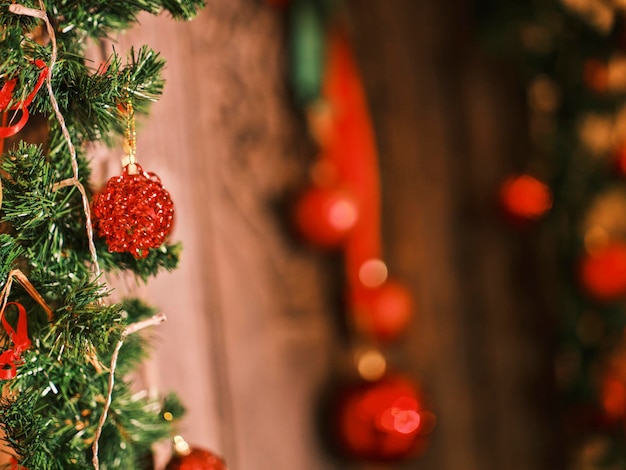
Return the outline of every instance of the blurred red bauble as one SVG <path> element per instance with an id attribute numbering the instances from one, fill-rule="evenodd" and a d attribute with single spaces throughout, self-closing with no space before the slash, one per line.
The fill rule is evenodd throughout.
<path id="1" fill-rule="evenodd" d="M 174 455 L 167 465 L 165 470 L 228 470 L 223 460 L 219 457 L 209 451 L 192 447 L 183 455 Z"/>
<path id="2" fill-rule="evenodd" d="M 99 236 L 104 237 L 110 252 L 128 252 L 137 258 L 147 257 L 150 248 L 157 248 L 161 246 L 171 231 L 174 215 L 174 208 L 169 194 L 163 187 L 158 177 L 154 174 L 145 172 L 137 164 L 138 174 L 129 174 L 127 166 L 122 175 L 110 179 L 105 188 L 94 196 L 92 206 L 95 227 Z"/>
<path id="3" fill-rule="evenodd" d="M 303 194 L 296 203 L 294 217 L 296 227 L 301 235 L 309 242 L 318 247 L 327 248 L 337 247 L 344 242 L 357 222 L 358 216 L 358 210 L 356 201 L 348 191 L 335 188 L 321 188 L 313 187 Z"/>
<path id="4" fill-rule="evenodd" d="M 416 389 L 410 380 L 399 376 L 387 376 L 375 382 L 363 383 L 347 388 L 340 399 L 334 419 L 338 441 L 342 451 L 349 457 L 373 461 L 398 461 L 422 452 L 426 446 L 426 436 L 432 429 L 434 422 L 433 415 L 423 409 L 423 405 Z"/>
<path id="5" fill-rule="evenodd" d="M 614 242 L 603 248 L 599 249 L 585 255 L 580 264 L 580 280 L 583 287 L 589 295 L 598 300 L 605 301 L 612 301 L 617 299 L 626 295 L 626 244 L 619 242 Z"/>
<path id="6" fill-rule="evenodd" d="M 551 192 L 548 186 L 534 177 L 526 174 L 513 176 L 505 180 L 500 189 L 500 204 L 507 215 L 515 221 L 520 222 L 526 222 L 536 220 L 543 216 L 548 212 L 552 205 L 552 197 Z"/>
<path id="7" fill-rule="evenodd" d="M 359 330 L 381 341 L 393 340 L 406 330 L 411 320 L 413 308 L 413 301 L 410 292 L 401 284 L 392 280 L 388 280 L 381 285 L 373 288 L 360 289 L 355 295 L 353 300 L 352 313 L 355 324 Z"/>

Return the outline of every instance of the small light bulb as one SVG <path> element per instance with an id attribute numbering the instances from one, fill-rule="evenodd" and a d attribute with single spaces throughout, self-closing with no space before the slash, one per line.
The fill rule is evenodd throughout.
<path id="1" fill-rule="evenodd" d="M 364 380 L 371 381 L 375 381 L 381 378 L 385 374 L 386 368 L 386 360 L 380 352 L 372 349 L 364 351 L 358 354 L 356 360 L 358 373 Z"/>
<path id="2" fill-rule="evenodd" d="M 387 280 L 388 274 L 388 269 L 385 263 L 379 259 L 373 258 L 363 263 L 359 269 L 359 279 L 364 286 L 371 288 L 375 288 L 381 286 Z"/>
<path id="3" fill-rule="evenodd" d="M 182 456 L 187 455 L 191 452 L 190 446 L 189 445 L 182 436 L 178 435 L 177 435 L 173 437 L 174 445 L 174 449 L 177 454 Z"/>

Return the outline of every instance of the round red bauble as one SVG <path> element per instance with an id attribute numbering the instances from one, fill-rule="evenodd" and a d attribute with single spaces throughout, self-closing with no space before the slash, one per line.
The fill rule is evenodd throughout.
<path id="1" fill-rule="evenodd" d="M 150 248 L 157 248 L 161 246 L 171 231 L 174 215 L 174 208 L 169 194 L 163 187 L 158 177 L 153 173 L 146 173 L 137 164 L 138 174 L 129 174 L 127 166 L 122 175 L 110 179 L 104 189 L 94 196 L 92 207 L 96 229 L 99 236 L 104 237 L 110 252 L 128 252 L 137 258 L 147 257 Z"/>
<path id="2" fill-rule="evenodd" d="M 424 450 L 426 443 L 426 436 L 432 426 L 432 415 L 424 410 L 421 398 L 412 382 L 406 378 L 399 376 L 387 376 L 375 382 L 366 382 L 347 388 L 340 397 L 334 418 L 336 425 L 336 433 L 341 450 L 347 455 L 353 458 L 375 461 L 395 461 L 404 459 Z"/>
<path id="3" fill-rule="evenodd" d="M 321 188 L 315 187 L 310 189 L 301 196 L 296 203 L 294 216 L 297 229 L 307 241 L 317 246 L 325 248 L 337 247 L 344 242 L 357 222 L 358 214 L 357 204 L 353 196 L 346 190 L 337 188 Z"/>
<path id="4" fill-rule="evenodd" d="M 400 283 L 392 280 L 388 280 L 381 285 L 373 288 L 362 288 L 353 294 L 352 314 L 356 325 L 359 330 L 381 341 L 393 340 L 406 330 L 411 320 L 413 308 L 413 301 L 410 292 Z"/>
<path id="5" fill-rule="evenodd" d="M 612 301 L 617 299 L 626 295 L 626 244 L 619 242 L 614 242 L 603 248 L 596 250 L 585 255 L 580 264 L 580 277 L 581 283 L 588 294 L 600 301 Z"/>
<path id="6" fill-rule="evenodd" d="M 207 450 L 191 447 L 188 452 L 183 455 L 174 455 L 167 465 L 165 470 L 228 470 L 224 461 L 219 457 Z"/>
<path id="7" fill-rule="evenodd" d="M 545 215 L 552 206 L 552 197 L 551 192 L 548 186 L 534 177 L 526 174 L 513 176 L 505 180 L 500 189 L 500 203 L 503 209 L 508 216 L 515 221 L 520 222 L 526 222 L 538 219 Z"/>

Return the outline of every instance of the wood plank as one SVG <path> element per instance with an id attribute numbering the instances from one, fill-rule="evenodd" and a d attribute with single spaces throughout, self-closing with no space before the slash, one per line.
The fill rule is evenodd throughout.
<path id="1" fill-rule="evenodd" d="M 303 158 L 309 151 L 303 143 L 301 122 L 287 105 L 283 69 L 284 44 L 281 19 L 276 12 L 249 1 L 215 0 L 192 23 L 176 24 L 165 18 L 142 18 L 142 25 L 122 38 L 117 47 L 121 50 L 147 42 L 167 58 L 167 89 L 138 135 L 138 157 L 144 168 L 157 172 L 174 197 L 177 212 L 174 239 L 182 241 L 185 247 L 180 270 L 161 276 L 140 292 L 170 316 L 155 355 L 161 389 L 175 388 L 190 409 L 183 429 L 190 442 L 216 449 L 226 456 L 232 469 L 286 468 L 325 469 L 333 467 L 320 448 L 314 424 L 316 396 L 327 376 L 335 341 L 329 318 L 321 258 L 291 241 L 274 206 L 303 175 Z M 109 173 L 118 172 L 115 160 Z"/>
<path id="2" fill-rule="evenodd" d="M 332 460 L 321 446 L 313 423 L 319 418 L 315 403 L 326 380 L 345 360 L 345 345 L 337 332 L 331 298 L 335 273 L 322 257 L 302 249 L 290 239 L 276 205 L 290 188 L 302 181 L 308 156 L 301 120 L 289 107 L 284 75 L 285 62 L 283 26 L 279 13 L 250 0 L 212 0 L 196 21 L 178 25 L 165 18 L 142 18 L 143 25 L 120 40 L 120 49 L 148 42 L 168 59 L 166 93 L 139 134 L 139 161 L 160 175 L 178 205 L 175 237 L 186 245 L 180 270 L 151 282 L 142 292 L 169 315 L 155 358 L 161 389 L 176 388 L 191 409 L 183 429 L 192 442 L 217 449 L 239 470 L 370 468 Z M 501 229 L 492 215 L 493 192 L 500 177 L 508 171 L 512 139 L 520 120 L 508 125 L 500 119 L 504 92 L 494 96 L 495 77 L 485 73 L 465 44 L 463 0 L 444 5 L 434 0 L 349 0 L 351 18 L 379 136 L 383 177 L 386 252 L 391 271 L 410 286 L 418 303 L 416 319 L 406 339 L 389 350 L 393 364 L 421 378 L 440 420 L 428 455 L 396 469 L 471 470 L 540 468 L 543 456 L 540 442 L 547 436 L 527 391 L 549 365 L 545 349 L 538 348 L 531 335 L 537 333 L 539 322 L 514 273 L 522 264 L 510 233 Z M 118 172 L 115 161 L 108 173 Z"/>
<path id="3" fill-rule="evenodd" d="M 497 218 L 496 192 L 498 183 L 523 149 L 524 122 L 511 110 L 506 88 L 498 85 L 499 76 L 488 70 L 488 62 L 476 60 L 476 51 L 467 35 L 468 21 L 465 2 L 393 1 L 350 1 L 352 22 L 379 132 L 384 189 L 385 235 L 391 269 L 407 280 L 418 298 L 417 317 L 409 338 L 397 356 L 400 363 L 422 378 L 432 398 L 439 421 L 429 453 L 421 461 L 408 463 L 405 468 L 439 469 L 515 469 L 542 468 L 548 443 L 549 416 L 536 416 L 542 405 L 529 392 L 540 378 L 549 377 L 550 357 L 545 347 L 548 331 L 536 317 L 543 312 L 537 308 L 537 291 L 528 298 L 529 290 L 514 273 L 529 264 L 520 259 L 519 237 L 503 228 Z M 547 381 L 541 394 L 551 386 Z"/>

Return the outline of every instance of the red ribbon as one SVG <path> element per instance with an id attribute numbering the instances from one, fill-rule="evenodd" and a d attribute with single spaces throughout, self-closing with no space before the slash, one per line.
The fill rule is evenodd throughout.
<path id="1" fill-rule="evenodd" d="M 323 89 L 323 95 L 332 107 L 333 130 L 321 144 L 323 156 L 336 167 L 338 180 L 354 195 L 358 202 L 359 212 L 358 220 L 345 245 L 345 254 L 349 297 L 353 302 L 370 290 L 359 281 L 359 271 L 365 262 L 372 259 L 380 259 L 382 255 L 380 186 L 377 148 L 374 131 L 360 74 L 350 45 L 344 32 L 336 27 L 330 33 Z"/>
<path id="2" fill-rule="evenodd" d="M 6 304 L 5 309 L 1 312 L 2 318 L 2 324 L 14 346 L 14 347 L 0 354 L 0 380 L 8 380 L 15 377 L 17 365 L 21 362 L 21 354 L 31 346 L 31 342 L 28 336 L 27 315 L 25 308 L 20 304 L 16 302 L 10 302 Z M 17 331 L 8 323 L 5 314 L 6 306 L 14 305 L 18 308 L 18 319 L 16 327 Z"/>
<path id="3" fill-rule="evenodd" d="M 29 116 L 27 108 L 32 102 L 47 77 L 49 70 L 44 61 L 38 59 L 33 63 L 41 69 L 38 79 L 32 92 L 23 100 L 19 101 L 10 108 L 6 109 L 13 98 L 13 91 L 17 83 L 17 79 L 12 79 L 7 81 L 0 90 L 0 109 L 5 110 L 21 110 L 22 114 L 20 119 L 16 124 L 9 126 L 4 126 L 0 127 L 0 138 L 4 138 L 12 136 L 18 133 L 27 123 Z"/>

